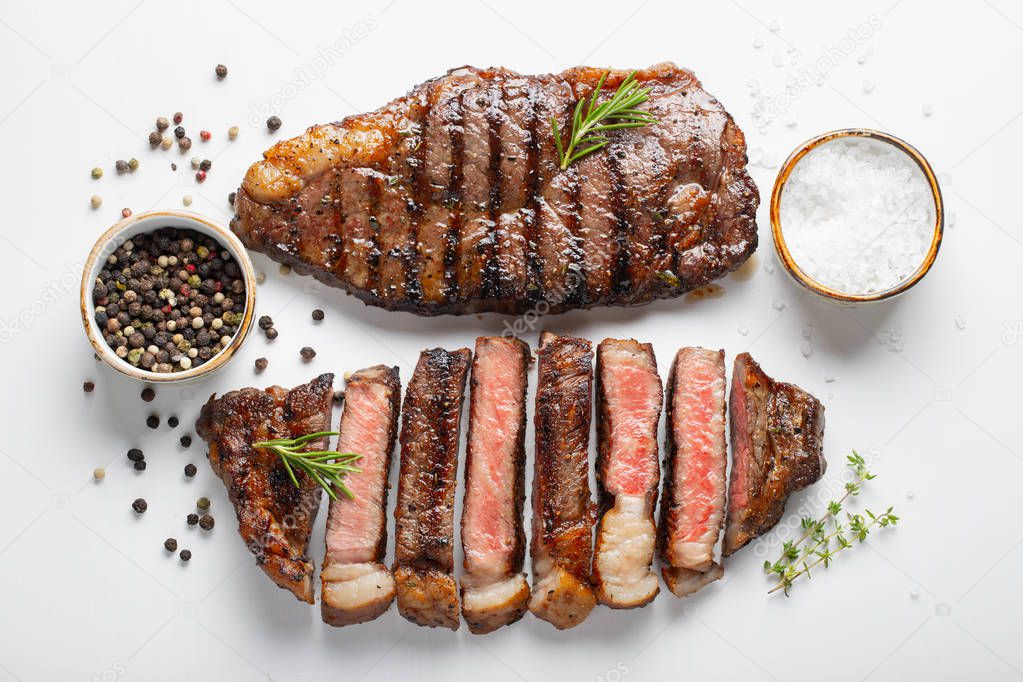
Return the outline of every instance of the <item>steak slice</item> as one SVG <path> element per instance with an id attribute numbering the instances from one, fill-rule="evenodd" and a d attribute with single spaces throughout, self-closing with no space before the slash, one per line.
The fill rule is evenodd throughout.
<path id="1" fill-rule="evenodd" d="M 329 429 L 331 419 L 333 374 L 323 374 L 310 382 L 289 390 L 276 386 L 263 390 L 248 388 L 230 392 L 219 398 L 214 393 L 204 406 L 196 423 L 196 432 L 209 444 L 209 461 L 215 473 L 224 482 L 238 518 L 239 532 L 260 567 L 279 586 L 289 590 L 300 600 L 313 603 L 312 575 L 314 570 L 306 555 L 309 538 L 320 503 L 322 488 L 301 470 L 294 471 L 300 487 L 295 486 L 279 457 L 268 450 L 252 447 L 252 443 L 272 439 L 297 437 Z M 327 445 L 326 438 L 307 443 L 306 450 L 324 449 Z"/>
<path id="2" fill-rule="evenodd" d="M 527 371 L 530 360 L 530 348 L 521 340 L 503 337 L 480 337 L 476 341 L 472 370 L 463 509 L 461 531 L 465 573 L 461 581 L 462 613 L 472 633 L 484 634 L 520 619 L 526 610 L 530 592 L 523 569 L 526 539 L 523 528 Z"/>
<path id="3" fill-rule="evenodd" d="M 578 67 L 556 74 L 525 76 L 506 69 L 461 67 L 420 85 L 376 111 L 347 117 L 341 122 L 314 126 L 298 137 L 277 143 L 249 168 L 237 196 L 232 228 L 244 244 L 327 284 L 342 288 L 369 304 L 426 315 L 484 312 L 522 313 L 541 304 L 550 312 L 601 305 L 636 305 L 677 296 L 715 280 L 741 265 L 756 250 L 758 191 L 747 172 L 745 137 L 719 102 L 704 90 L 694 74 L 669 62 L 636 71 L 637 84 L 652 90 L 642 107 L 657 118 L 652 125 L 608 132 L 608 144 L 561 171 L 551 123 L 553 117 L 567 133 L 575 103 L 591 95 L 602 76 L 608 75 L 600 99 L 608 100 L 631 71 Z"/>
<path id="4" fill-rule="evenodd" d="M 399 611 L 407 619 L 419 625 L 457 629 L 459 625 L 457 588 L 453 573 L 453 524 L 461 407 L 471 352 L 465 348 L 451 352 L 441 349 L 423 350 L 408 387 L 403 406 L 401 434 L 401 460 L 397 503 L 395 511 L 396 529 L 395 578 Z"/>
<path id="5" fill-rule="evenodd" d="M 346 380 L 344 407 L 340 422 L 337 452 L 362 455 L 355 463 L 362 472 L 347 476 L 345 481 L 354 498 L 340 496 L 330 501 L 325 538 L 326 549 L 322 571 L 321 607 L 323 620 L 334 627 L 364 622 L 376 618 L 389 608 L 395 594 L 395 584 L 391 572 L 383 563 L 386 550 L 386 505 L 391 456 L 395 445 L 400 404 L 400 382 L 397 368 L 379 365 L 357 371 Z"/>
<path id="6" fill-rule="evenodd" d="M 686 596 L 723 575 L 723 568 L 712 559 L 724 518 L 727 456 L 725 437 L 725 375 L 724 352 L 691 347 L 678 350 L 669 377 L 668 416 L 667 420 L 665 472 L 659 540 L 663 577 L 669 589 L 678 597 Z"/>
<path id="7" fill-rule="evenodd" d="M 729 404 L 732 456 L 727 519 L 722 554 L 731 555 L 753 539 L 769 531 L 780 519 L 789 496 L 819 480 L 826 470 L 826 461 L 823 456 L 824 406 L 813 396 L 793 384 L 773 381 L 748 354 L 744 353 L 735 358 Z"/>
<path id="8" fill-rule="evenodd" d="M 588 450 L 591 415 L 592 353 L 590 342 L 582 338 L 562 337 L 544 331 L 538 353 L 538 381 L 535 416 L 536 451 L 532 497 L 533 514 L 531 555 L 532 559 L 533 585 L 529 608 L 533 614 L 561 629 L 577 626 L 588 616 L 596 602 L 589 578 L 592 554 L 592 532 L 596 511 L 590 496 Z"/>
<path id="9" fill-rule="evenodd" d="M 657 434 L 663 400 L 663 391 L 652 346 L 632 340 L 608 339 L 599 344 L 597 352 L 597 426 L 598 444 L 597 477 L 601 518 L 598 527 L 592 575 L 598 601 L 613 608 L 631 608 L 643 606 L 651 601 L 659 592 L 658 579 L 651 569 L 656 537 L 654 515 L 659 477 Z"/>

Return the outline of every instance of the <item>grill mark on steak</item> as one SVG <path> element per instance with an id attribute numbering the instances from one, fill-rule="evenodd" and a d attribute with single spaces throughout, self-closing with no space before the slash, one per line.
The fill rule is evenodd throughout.
<path id="1" fill-rule="evenodd" d="M 663 566 L 662 575 L 671 592 L 680 598 L 723 576 L 723 568 L 714 561 L 713 553 L 724 518 L 727 455 L 725 440 L 725 377 L 724 352 L 689 347 L 680 349 L 675 357 L 669 377 L 668 420 L 666 431 L 664 490 L 658 541 Z"/>
<path id="2" fill-rule="evenodd" d="M 248 388 L 230 392 L 219 398 L 214 393 L 203 407 L 196 423 L 196 431 L 209 445 L 209 461 L 214 472 L 224 483 L 237 515 L 240 534 L 262 570 L 279 586 L 290 591 L 300 600 L 313 603 L 312 575 L 314 570 L 306 555 L 309 538 L 321 498 L 322 488 L 301 470 L 294 471 L 299 484 L 296 488 L 278 456 L 269 451 L 252 447 L 252 443 L 269 439 L 298 437 L 311 433 L 328 430 L 331 417 L 333 374 L 323 374 L 310 382 L 288 390 L 275 386 L 263 390 Z M 307 450 L 325 449 L 326 438 L 308 443 Z"/>
<path id="3" fill-rule="evenodd" d="M 544 300 L 550 312 L 597 305 L 634 305 L 685 293 L 736 269 L 756 248 L 757 191 L 746 171 L 745 138 L 718 102 L 707 94 L 692 74 L 668 63 L 637 71 L 637 82 L 652 89 L 646 106 L 658 119 L 651 125 L 608 133 L 610 144 L 561 172 L 549 127 L 552 114 L 563 120 L 578 98 L 590 94 L 605 70 L 581 67 L 558 74 L 525 77 L 504 69 L 461 68 L 428 82 L 378 110 L 308 130 L 302 137 L 279 142 L 249 169 L 238 197 L 232 227 L 248 248 L 265 253 L 332 286 L 340 286 L 370 304 L 428 315 L 484 312 L 523 313 Z M 384 181 L 406 187 L 411 198 L 404 206 L 408 224 L 393 214 L 401 210 Z M 607 98 L 630 72 L 611 70 L 606 81 Z M 371 207 L 369 181 L 379 182 L 379 205 Z M 657 274 L 669 269 L 681 280 L 678 287 Z M 493 103 L 482 112 L 472 110 L 477 99 Z M 328 193 L 340 195 L 340 202 L 318 203 Z M 468 187 L 483 199 L 467 202 Z M 374 226 L 362 224 L 368 214 L 377 218 Z M 334 177 L 341 177 L 342 186 L 334 193 Z M 398 273 L 395 253 L 407 272 Z M 404 254 L 392 244 L 407 245 Z"/>
<path id="4" fill-rule="evenodd" d="M 476 342 L 472 371 L 465 476 L 465 488 L 461 529 L 465 574 L 461 579 L 462 613 L 472 633 L 483 634 L 520 619 L 526 610 L 530 592 L 523 569 L 525 538 L 522 519 L 524 499 L 527 370 L 530 362 L 530 348 L 519 339 L 500 337 L 479 337 Z"/>
<path id="5" fill-rule="evenodd" d="M 597 428 L 598 444 L 597 473 L 600 513 L 592 575 L 598 601 L 613 608 L 632 608 L 644 606 L 656 597 L 659 590 L 656 574 L 651 570 L 656 538 L 654 519 L 659 473 L 657 434 L 663 399 L 663 391 L 652 346 L 632 340 L 605 339 L 597 348 Z"/>
<path id="6" fill-rule="evenodd" d="M 813 396 L 794 385 L 775 381 L 764 372 L 747 352 L 735 358 L 729 406 L 732 453 L 732 468 L 728 494 L 728 507 L 722 555 L 729 556 L 757 537 L 769 531 L 782 517 L 787 499 L 792 494 L 819 480 L 826 470 L 826 461 L 823 456 L 824 406 Z"/>
<path id="7" fill-rule="evenodd" d="M 457 588 L 453 575 L 453 522 L 460 416 L 467 370 L 472 355 L 467 348 L 451 352 L 441 349 L 433 349 L 422 352 L 408 387 L 403 407 L 401 434 L 401 458 L 396 519 L 396 543 L 394 573 L 399 611 L 407 619 L 419 625 L 457 629 L 459 625 Z"/>
<path id="8" fill-rule="evenodd" d="M 533 509 L 531 550 L 534 580 L 529 607 L 531 612 L 560 629 L 574 627 L 586 618 L 596 603 L 589 576 L 592 553 L 592 530 L 595 518 L 595 509 L 590 496 L 588 477 L 588 446 L 591 415 L 592 353 L 590 342 L 584 339 L 558 336 L 544 331 L 538 353 L 538 382 L 534 420 L 536 443 L 532 505 Z"/>
<path id="9" fill-rule="evenodd" d="M 337 448 L 339 452 L 361 454 L 357 463 L 362 472 L 346 477 L 346 484 L 353 494 L 352 500 L 342 495 L 330 501 L 325 537 L 326 550 L 321 575 L 321 610 L 323 621 L 335 627 L 371 621 L 386 611 L 394 599 L 395 585 L 391 572 L 383 563 L 386 550 L 386 504 L 391 455 L 395 445 L 400 404 L 400 382 L 397 368 L 379 365 L 355 372 L 346 382 L 344 409 L 340 421 Z"/>

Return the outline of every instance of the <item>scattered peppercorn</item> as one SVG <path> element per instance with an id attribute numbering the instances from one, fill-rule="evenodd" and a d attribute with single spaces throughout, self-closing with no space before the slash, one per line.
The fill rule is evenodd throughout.
<path id="1" fill-rule="evenodd" d="M 212 161 L 208 159 L 203 159 L 199 165 L 199 169 L 203 171 L 209 171 L 212 166 Z"/>
<path id="2" fill-rule="evenodd" d="M 235 203 L 236 196 L 236 192 L 231 191 L 228 195 L 227 199 L 229 205 L 233 206 Z"/>
<path id="3" fill-rule="evenodd" d="M 144 498 L 138 498 L 133 501 L 132 505 L 132 509 L 138 514 L 142 514 L 146 512 L 148 505 Z"/>
<path id="4" fill-rule="evenodd" d="M 222 64 L 218 64 L 215 68 L 215 72 L 218 79 L 222 80 L 227 77 L 228 72 L 227 67 Z"/>
<path id="5" fill-rule="evenodd" d="M 201 130 L 200 133 L 200 137 L 201 141 L 206 142 L 210 140 L 211 139 L 211 135 L 210 131 L 205 130 Z"/>
<path id="6" fill-rule="evenodd" d="M 137 170 L 139 166 L 139 161 L 135 158 L 131 158 L 128 162 L 128 167 L 131 172 L 133 172 Z"/>
<path id="7" fill-rule="evenodd" d="M 211 503 L 209 499 L 205 497 L 200 497 L 196 502 L 197 508 L 204 511 L 209 509 Z"/>
<path id="8" fill-rule="evenodd" d="M 187 549 L 183 549 L 179 554 L 180 560 L 183 562 L 187 562 L 191 559 L 192 555 L 191 551 Z"/>
<path id="9" fill-rule="evenodd" d="M 201 170 L 195 173 L 195 177 L 197 182 L 201 183 L 205 181 L 207 176 L 207 172 Z"/>
<path id="10" fill-rule="evenodd" d="M 164 548 L 169 552 L 175 552 L 177 549 L 177 543 L 176 539 L 172 538 L 167 538 L 164 543 Z"/>
<path id="11" fill-rule="evenodd" d="M 99 179 L 103 176 L 103 172 L 102 168 L 98 167 L 94 167 L 91 171 L 91 175 L 92 179 Z"/>
<path id="12" fill-rule="evenodd" d="M 184 474 L 188 477 L 194 477 L 197 473 L 197 468 L 194 464 L 190 463 L 184 467 Z"/>
<path id="13" fill-rule="evenodd" d="M 199 520 L 199 516 L 194 513 L 189 513 L 186 518 L 186 522 L 189 526 L 193 526 L 198 524 Z"/>
<path id="14" fill-rule="evenodd" d="M 265 331 L 265 336 L 267 339 L 272 341 L 278 337 L 278 332 L 275 328 L 271 327 Z"/>
<path id="15" fill-rule="evenodd" d="M 155 124 L 157 131 L 163 132 L 169 127 L 169 123 L 167 118 L 163 117 L 157 117 Z"/>
<path id="16" fill-rule="evenodd" d="M 335 390 L 333 393 L 333 401 L 336 403 L 342 403 L 344 400 L 345 394 L 343 390 Z"/>
<path id="17" fill-rule="evenodd" d="M 282 123 L 281 119 L 275 115 L 268 118 L 266 122 L 267 127 L 271 132 L 276 131 L 281 127 Z"/>
<path id="18" fill-rule="evenodd" d="M 179 139 L 178 142 L 179 148 L 182 152 L 186 151 L 190 149 L 192 145 L 192 141 L 187 136 Z"/>
<path id="19" fill-rule="evenodd" d="M 105 477 L 105 468 L 95 468 L 93 474 L 94 480 L 99 481 L 103 480 Z"/>
<path id="20" fill-rule="evenodd" d="M 177 164 L 172 162 L 170 165 L 172 171 L 177 171 Z"/>
<path id="21" fill-rule="evenodd" d="M 256 278 L 256 280 L 257 284 L 261 284 L 265 282 L 266 276 L 265 272 L 258 272 Z"/>
<path id="22" fill-rule="evenodd" d="M 285 264 L 279 265 L 279 273 L 283 276 L 288 276 L 291 272 L 291 267 Z"/>
<path id="23" fill-rule="evenodd" d="M 240 131 L 239 126 L 231 126 L 228 130 L 228 136 L 230 140 L 236 139 Z"/>
<path id="24" fill-rule="evenodd" d="M 123 218 L 131 217 L 132 213 L 132 212 L 130 208 L 126 207 L 122 209 L 121 214 Z"/>
<path id="25" fill-rule="evenodd" d="M 115 169 L 118 174 L 122 174 L 128 171 L 129 167 L 127 161 L 123 160 L 117 160 L 115 163 Z"/>
<path id="26" fill-rule="evenodd" d="M 303 347 L 300 351 L 300 355 L 305 362 L 309 362 L 316 356 L 316 352 L 313 348 L 309 347 Z"/>
<path id="27" fill-rule="evenodd" d="M 184 195 L 182 199 L 182 202 L 185 207 L 190 206 L 193 202 L 193 197 L 190 195 Z"/>
<path id="28" fill-rule="evenodd" d="M 187 434 L 182 436 L 179 440 L 181 446 L 185 448 L 189 448 L 192 442 L 192 438 L 190 434 Z"/>
<path id="29" fill-rule="evenodd" d="M 322 321 L 324 318 L 324 311 L 321 309 L 314 309 L 311 314 L 313 321 Z"/>
<path id="30" fill-rule="evenodd" d="M 138 472 L 142 472 L 146 470 L 147 466 L 147 462 L 145 460 L 141 460 L 134 463 L 133 468 Z"/>
<path id="31" fill-rule="evenodd" d="M 160 145 L 161 149 L 166 150 L 170 149 L 173 143 L 173 139 L 170 137 L 164 137 Z"/>
<path id="32" fill-rule="evenodd" d="M 179 420 L 177 416 L 172 416 L 168 418 L 167 424 L 171 428 L 176 428 L 179 424 Z"/>
<path id="33" fill-rule="evenodd" d="M 268 315 L 264 315 L 259 317 L 257 323 L 260 329 L 264 330 L 264 331 L 274 326 L 272 318 Z"/>
<path id="34" fill-rule="evenodd" d="M 94 382 L 90 381 L 85 381 L 83 384 L 83 388 L 84 392 L 89 393 L 93 392 L 95 388 Z"/>
<path id="35" fill-rule="evenodd" d="M 149 428 L 154 429 L 158 428 L 160 423 L 160 418 L 156 415 L 149 415 L 146 420 L 146 424 Z"/>
<path id="36" fill-rule="evenodd" d="M 213 517 L 208 514 L 204 514 L 199 521 L 199 526 L 204 530 L 208 531 L 213 529 L 215 523 Z"/>
<path id="37" fill-rule="evenodd" d="M 257 372 L 262 372 L 267 368 L 268 364 L 268 360 L 264 357 L 260 357 L 255 360 L 255 368 Z"/>
<path id="38" fill-rule="evenodd" d="M 183 114 L 180 112 L 175 112 L 172 117 L 173 123 L 177 125 L 181 123 L 183 119 Z"/>
<path id="39" fill-rule="evenodd" d="M 148 140 L 150 145 L 154 147 L 159 146 L 163 139 L 162 133 L 155 131 L 149 133 Z"/>
<path id="40" fill-rule="evenodd" d="M 151 387 L 145 387 L 142 391 L 140 395 L 141 399 L 146 402 L 151 402 L 155 397 L 155 390 Z"/>
<path id="41" fill-rule="evenodd" d="M 130 448 L 127 453 L 127 457 L 130 461 L 135 462 L 140 461 L 144 459 L 144 455 L 143 451 L 137 448 Z"/>
<path id="42" fill-rule="evenodd" d="M 95 209 L 99 208 L 102 204 L 102 198 L 98 195 L 93 195 L 90 200 L 91 208 Z"/>

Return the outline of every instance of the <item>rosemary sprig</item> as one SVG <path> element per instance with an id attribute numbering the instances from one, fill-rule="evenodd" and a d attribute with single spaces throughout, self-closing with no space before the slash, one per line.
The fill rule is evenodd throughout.
<path id="1" fill-rule="evenodd" d="M 295 486 L 300 487 L 294 469 L 297 468 L 303 471 L 321 486 L 333 500 L 337 499 L 335 487 L 350 499 L 354 499 L 354 495 L 342 480 L 349 473 L 361 473 L 361 469 L 351 464 L 363 456 L 352 453 L 341 453 L 327 450 L 301 451 L 302 447 L 313 440 L 338 435 L 336 431 L 322 431 L 290 439 L 281 438 L 252 443 L 252 447 L 268 449 L 278 455 Z"/>
<path id="2" fill-rule="evenodd" d="M 555 118 L 551 119 L 553 134 L 560 161 L 560 167 L 563 171 L 576 160 L 607 145 L 609 141 L 604 133 L 615 130 L 641 127 L 657 121 L 650 112 L 636 108 L 648 99 L 651 89 L 637 86 L 634 70 L 620 85 L 613 96 L 603 103 L 597 104 L 604 83 L 610 72 L 604 72 L 590 98 L 579 100 L 575 108 L 567 148 L 563 146 L 561 132 Z"/>
<path id="3" fill-rule="evenodd" d="M 803 534 L 796 541 L 785 541 L 781 556 L 775 563 L 764 561 L 764 571 L 778 580 L 768 594 L 783 590 L 787 597 L 794 581 L 804 574 L 810 579 L 812 570 L 821 565 L 827 568 L 838 554 L 853 546 L 851 538 L 859 543 L 863 543 L 874 528 L 896 525 L 900 518 L 893 513 L 893 507 L 889 507 L 884 513 L 876 514 L 868 509 L 863 510 L 865 515 L 846 513 L 846 523 L 840 523 L 838 519 L 847 499 L 860 494 L 864 482 L 871 480 L 877 476 L 867 470 L 865 460 L 855 450 L 847 459 L 848 464 L 854 471 L 854 479 L 846 484 L 844 494 L 837 500 L 829 501 L 826 513 L 818 519 L 807 517 L 802 519 Z"/>

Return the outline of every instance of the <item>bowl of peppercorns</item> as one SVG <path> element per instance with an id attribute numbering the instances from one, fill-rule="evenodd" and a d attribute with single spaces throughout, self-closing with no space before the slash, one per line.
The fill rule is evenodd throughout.
<path id="1" fill-rule="evenodd" d="M 145 212 L 122 219 L 99 238 L 86 260 L 81 289 L 81 314 L 86 333 L 97 355 L 119 372 L 142 381 L 156 383 L 181 382 L 208 375 L 226 364 L 238 350 L 252 326 L 256 285 L 252 264 L 242 244 L 228 229 L 199 214 L 181 210 Z"/>

